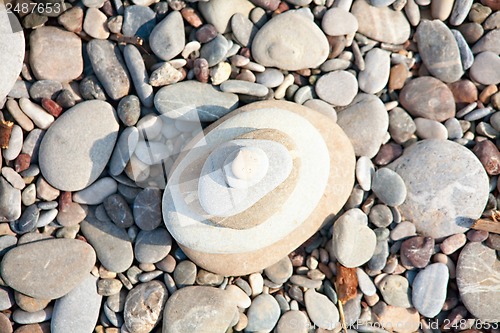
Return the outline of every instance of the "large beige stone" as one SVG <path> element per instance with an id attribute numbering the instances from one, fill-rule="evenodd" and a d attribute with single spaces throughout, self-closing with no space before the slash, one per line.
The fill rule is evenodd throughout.
<path id="1" fill-rule="evenodd" d="M 258 271 L 275 263 L 299 246 L 311 236 L 326 222 L 339 212 L 349 196 L 354 182 L 355 157 L 353 147 L 342 129 L 326 116 L 300 105 L 279 101 L 265 101 L 247 105 L 229 114 L 210 126 L 201 134 L 194 138 L 175 162 L 163 199 L 163 215 L 167 228 L 187 255 L 197 264 L 207 270 L 225 275 L 242 275 Z M 222 144 L 237 138 L 261 140 L 265 139 L 282 144 L 286 147 L 293 161 L 292 171 L 284 181 L 243 212 L 229 217 L 212 216 L 204 211 L 198 200 L 198 187 L 200 171 L 209 154 Z M 258 183 L 248 190 L 250 191 L 260 187 Z"/>

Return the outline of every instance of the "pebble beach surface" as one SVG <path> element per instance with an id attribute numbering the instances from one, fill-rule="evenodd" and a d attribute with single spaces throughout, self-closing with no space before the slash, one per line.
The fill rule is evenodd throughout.
<path id="1" fill-rule="evenodd" d="M 13 1 L 0 4 L 0 333 L 226 333 L 235 332 L 320 333 L 345 331 L 354 332 L 500 332 L 500 182 L 500 0 L 103 0 Z M 315 228 L 296 232 L 298 220 L 317 215 L 329 216 Z M 206 216 L 203 224 L 184 230 L 181 217 Z M 355 283 L 347 300 L 340 279 L 346 270 Z M 178 191 L 188 205 L 170 204 Z M 227 134 L 240 147 L 235 151 L 227 141 Z M 192 158 L 196 167 L 188 168 L 183 161 Z M 223 235 L 244 235 L 226 240 Z M 290 244 L 301 245 L 290 252 Z"/>

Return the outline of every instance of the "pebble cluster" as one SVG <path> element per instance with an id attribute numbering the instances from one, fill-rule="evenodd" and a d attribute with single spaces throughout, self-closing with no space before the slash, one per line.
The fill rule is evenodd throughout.
<path id="1" fill-rule="evenodd" d="M 342 319 L 353 332 L 431 332 L 435 330 L 500 333 L 500 237 L 498 226 L 490 231 L 470 229 L 477 218 L 496 220 L 499 203 L 500 145 L 500 2 L 496 0 L 97 0 L 35 2 L 20 0 L 0 5 L 0 333 L 101 333 L 274 332 L 279 333 L 340 332 Z M 275 99 L 301 104 L 335 121 L 351 141 L 356 156 L 355 183 L 343 209 L 300 247 L 266 269 L 243 276 L 226 276 L 205 270 L 189 259 L 164 226 L 162 196 L 177 156 L 183 152 L 186 144 L 209 124 L 250 103 Z M 335 279 L 341 266 L 354 269 L 359 284 L 354 297 L 341 306 Z"/>

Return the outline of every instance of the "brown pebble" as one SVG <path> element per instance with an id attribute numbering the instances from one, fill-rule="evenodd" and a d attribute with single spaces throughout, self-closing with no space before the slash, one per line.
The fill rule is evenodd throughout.
<path id="1" fill-rule="evenodd" d="M 486 241 L 486 245 L 491 248 L 495 250 L 500 251 L 500 235 L 498 234 L 496 234 L 490 233 L 489 236 Z"/>
<path id="2" fill-rule="evenodd" d="M 465 40 L 471 45 L 478 41 L 483 35 L 484 34 L 484 30 L 482 26 L 480 24 L 472 22 L 473 23 L 466 23 L 459 26 L 457 28 L 462 34 L 463 35 Z"/>
<path id="3" fill-rule="evenodd" d="M 401 63 L 396 65 L 391 68 L 388 86 L 390 91 L 402 89 L 408 77 L 409 73 L 408 69 L 406 65 Z"/>
<path id="4" fill-rule="evenodd" d="M 2 119 L 0 119 L 0 148 L 4 149 L 8 148 L 10 138 L 12 130 L 14 123 L 9 121 L 6 121 Z"/>
<path id="5" fill-rule="evenodd" d="M 21 309 L 27 312 L 36 312 L 42 310 L 47 307 L 47 305 L 52 301 L 50 300 L 44 300 L 36 299 L 18 292 L 14 292 L 16 293 L 14 294 L 16 303 Z"/>
<path id="6" fill-rule="evenodd" d="M 0 312 L 0 332 L 5 333 L 12 333 L 13 331 L 12 323 L 10 321 L 6 314 Z"/>
<path id="7" fill-rule="evenodd" d="M 72 202 L 72 193 L 70 192 L 68 192 L 64 191 L 66 192 L 61 192 L 61 193 L 59 197 L 59 206 L 58 204 L 59 211 L 65 212 L 66 211 L 67 211 L 70 206 L 70 205 Z"/>
<path id="8" fill-rule="evenodd" d="M 62 107 L 54 101 L 50 99 L 46 98 L 42 98 L 42 107 L 49 113 L 53 116 L 57 118 L 61 113 L 62 111 Z"/>
<path id="9" fill-rule="evenodd" d="M 479 100 L 484 104 L 488 104 L 489 103 L 491 98 L 494 94 L 498 92 L 498 90 L 497 86 L 492 84 L 484 88 L 482 92 L 481 92 L 479 96 Z"/>
<path id="10" fill-rule="evenodd" d="M 188 23 L 195 28 L 196 28 L 200 27 L 203 23 L 200 17 L 196 11 L 192 8 L 188 7 L 181 9 L 181 14 L 184 19 Z"/>
<path id="11" fill-rule="evenodd" d="M 327 38 L 329 45 L 329 52 L 328 59 L 332 59 L 338 57 L 346 47 L 346 40 L 345 36 L 327 36 Z"/>
<path id="12" fill-rule="evenodd" d="M 208 62 L 206 59 L 202 58 L 198 58 L 194 61 L 193 66 L 194 75 L 199 82 L 206 83 L 208 82 L 209 78 L 209 69 Z"/>
<path id="13" fill-rule="evenodd" d="M 304 248 L 302 247 L 300 247 L 289 254 L 289 258 L 290 258 L 294 267 L 299 267 L 305 265 L 306 254 Z"/>
<path id="14" fill-rule="evenodd" d="M 374 158 L 373 161 L 376 165 L 383 166 L 388 164 L 395 160 L 397 158 L 401 156 L 403 152 L 403 147 L 400 145 L 396 143 L 391 142 L 381 146 L 378 153 L 377 154 Z"/>
<path id="15" fill-rule="evenodd" d="M 451 254 L 458 250 L 460 248 L 465 245 L 467 239 L 466 238 L 465 234 L 455 234 L 445 239 L 440 245 L 440 247 L 443 253 L 447 255 Z"/>
<path id="16" fill-rule="evenodd" d="M 17 328 L 14 332 L 15 333 L 50 333 L 50 323 L 45 322 L 47 323 L 34 324 L 24 325 Z"/>
<path id="17" fill-rule="evenodd" d="M 239 54 L 239 55 L 243 56 L 247 58 L 250 58 L 251 56 L 251 52 L 249 48 L 244 47 L 240 49 Z"/>
<path id="18" fill-rule="evenodd" d="M 448 86 L 452 92 L 454 99 L 457 104 L 460 103 L 469 104 L 475 102 L 478 98 L 478 92 L 477 88 L 471 81 L 467 80 L 462 80 L 452 83 L 448 84 Z"/>
<path id="19" fill-rule="evenodd" d="M 19 154 L 17 158 L 15 159 L 14 166 L 16 172 L 18 172 L 18 173 L 28 169 L 30 165 L 31 161 L 31 157 L 29 154 L 21 153 L 23 154 Z"/>
<path id="20" fill-rule="evenodd" d="M 467 233 L 467 239 L 471 242 L 481 242 L 485 241 L 488 237 L 489 236 L 489 232 L 488 231 L 478 230 L 469 230 Z"/>
<path id="21" fill-rule="evenodd" d="M 206 43 L 212 40 L 216 37 L 218 33 L 216 29 L 213 25 L 209 24 L 206 24 L 202 26 L 196 31 L 196 39 L 201 43 Z"/>
<path id="22" fill-rule="evenodd" d="M 489 140 L 484 140 L 477 143 L 472 150 L 476 155 L 479 159 L 483 165 L 486 171 L 490 175 L 496 175 L 500 174 L 500 152 L 493 142 Z"/>
<path id="23" fill-rule="evenodd" d="M 485 6 L 479 3 L 474 3 L 468 15 L 469 20 L 476 23 L 482 24 L 489 15 L 491 14 L 492 10 L 487 6 Z"/>
<path id="24" fill-rule="evenodd" d="M 401 262 L 404 266 L 411 267 L 421 268 L 426 267 L 434 251 L 434 245 L 435 243 L 433 238 L 427 237 L 416 236 L 406 240 L 402 242 L 400 252 L 401 250 Z"/>
<path id="25" fill-rule="evenodd" d="M 281 1 L 278 6 L 276 10 L 274 10 L 272 15 L 273 17 L 280 14 L 285 12 L 289 10 L 290 8 L 288 4 L 286 2 L 282 1 Z"/>
<path id="26" fill-rule="evenodd" d="M 500 92 L 498 92 L 491 97 L 490 101 L 494 108 L 496 109 L 500 109 Z"/>
<path id="27" fill-rule="evenodd" d="M 493 11 L 497 11 L 500 10 L 500 1 L 498 0 L 481 0 L 481 3 L 486 6 L 490 7 Z"/>

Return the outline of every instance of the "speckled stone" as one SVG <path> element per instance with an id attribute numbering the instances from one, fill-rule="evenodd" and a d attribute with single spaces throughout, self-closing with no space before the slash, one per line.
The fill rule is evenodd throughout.
<path id="1" fill-rule="evenodd" d="M 144 283 L 138 285 L 128 293 L 125 303 L 123 314 L 126 329 L 131 333 L 148 333 L 162 320 L 163 309 L 168 297 L 168 293 L 164 284 L 159 281 L 156 280 Z"/>
<path id="2" fill-rule="evenodd" d="M 415 308 L 425 317 L 432 318 L 439 314 L 444 304 L 446 299 L 449 276 L 449 272 L 447 266 L 442 263 L 436 263 L 428 266 L 417 274 L 412 284 L 412 301 Z"/>

